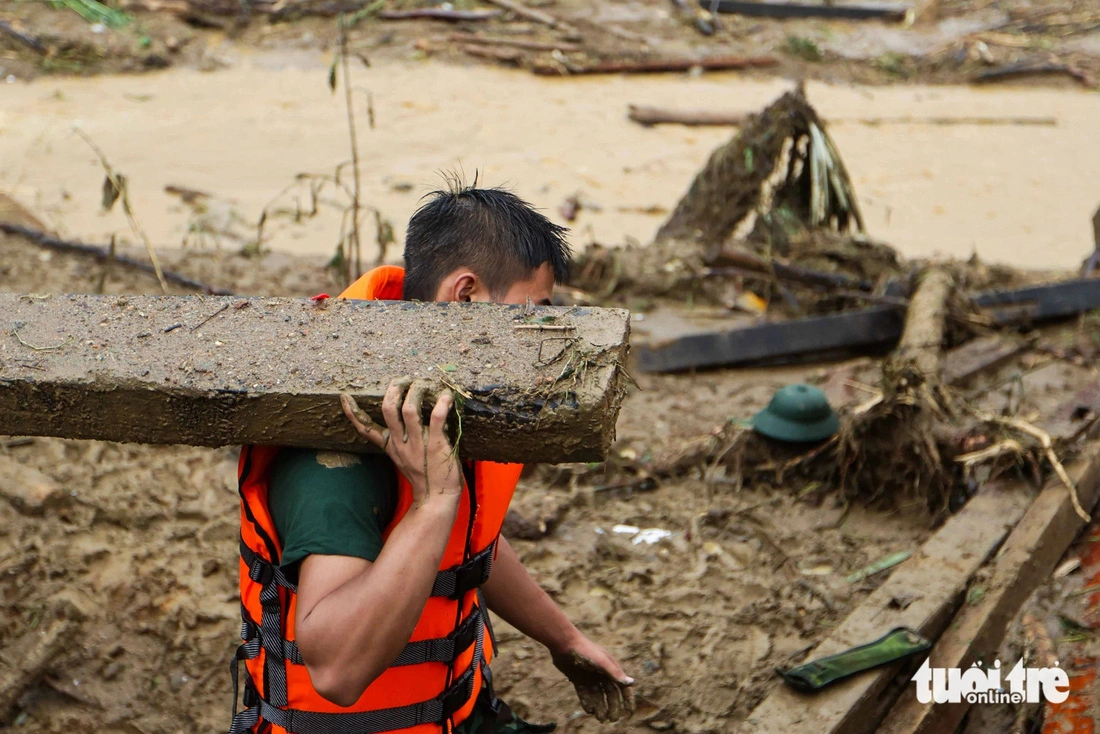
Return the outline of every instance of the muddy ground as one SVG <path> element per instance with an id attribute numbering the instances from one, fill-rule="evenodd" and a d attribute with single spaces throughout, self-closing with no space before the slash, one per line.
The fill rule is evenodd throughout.
<path id="1" fill-rule="evenodd" d="M 1100 17 L 1090 0 L 923 0 L 914 4 L 916 23 L 840 22 L 815 19 L 781 20 L 727 15 L 719 18 L 718 27 L 690 1 L 679 4 L 657 0 L 619 0 L 599 5 L 581 0 L 546 0 L 529 3 L 558 21 L 554 29 L 508 13 L 486 21 L 451 23 L 429 20 L 382 20 L 374 15 L 360 16 L 351 32 L 351 50 L 380 58 L 417 60 L 432 56 L 450 61 L 528 66 L 561 63 L 548 51 L 524 52 L 506 62 L 470 57 L 451 36 L 453 32 L 503 34 L 543 42 L 569 42 L 578 48 L 567 53 L 567 63 L 579 65 L 597 60 L 666 56 L 740 55 L 777 57 L 778 66 L 753 73 L 759 76 L 777 74 L 837 82 L 892 83 L 902 81 L 963 82 L 1000 65 L 1022 63 L 1064 64 L 1071 70 L 1039 75 L 1037 84 L 1094 84 L 1100 68 Z M 273 16 L 242 2 L 243 14 L 236 17 L 203 12 L 203 1 L 178 14 L 141 10 L 173 3 L 129 2 L 134 19 L 121 29 L 96 27 L 72 12 L 37 2 L 6 3 L 0 17 L 27 38 L 0 33 L 0 77 L 28 78 L 42 73 L 85 74 L 106 71 L 138 72 L 182 63 L 211 71 L 224 65 L 220 51 L 228 38 L 254 48 L 332 49 L 337 42 L 336 24 L 331 17 L 301 17 L 295 8 L 339 3 L 279 3 L 286 12 Z M 385 9 L 409 9 L 433 6 L 417 0 L 393 0 Z M 474 2 L 454 3 L 459 10 L 482 7 Z"/>
<path id="2" fill-rule="evenodd" d="M 614 651 L 637 680 L 639 711 L 629 722 L 605 728 L 579 710 L 574 694 L 539 647 L 497 621 L 502 650 L 495 667 L 501 693 L 523 716 L 558 721 L 565 731 L 731 732 L 777 681 L 773 669 L 800 658 L 880 582 L 880 576 L 852 585 L 845 576 L 888 554 L 917 547 L 931 532 L 933 521 L 917 504 L 886 510 L 843 506 L 833 493 L 795 482 L 734 490 L 721 473 L 704 481 L 701 472 L 636 488 L 615 488 L 618 475 L 572 467 L 532 471 L 523 479 L 513 507 L 525 522 L 512 526 L 523 536 L 547 521 L 553 531 L 541 539 L 513 541 L 526 566 L 587 633 Z M 238 525 L 234 451 L 40 439 L 0 442 L 0 505 L 0 658 L 14 663 L 43 627 L 59 617 L 78 621 L 80 634 L 51 664 L 43 682 L 26 690 L 13 731 L 213 732 L 227 727 L 232 696 L 227 664 L 239 635 L 236 553 Z M 767 403 L 773 389 L 798 378 L 822 383 L 839 406 L 861 401 L 879 372 L 875 361 L 859 360 L 842 366 L 708 372 L 690 376 L 642 376 L 624 404 L 611 466 L 674 456 L 729 421 L 747 417 Z M 14 236 L 0 238 L 0 290 L 27 292 L 156 292 L 153 278 L 116 265 L 108 272 L 87 257 L 46 251 Z M 162 254 L 168 267 L 242 294 L 303 296 L 339 288 L 319 261 L 277 255 L 255 258 L 215 251 Z M 1023 416 L 1048 408 L 1052 399 L 1096 379 L 1093 366 L 1031 356 L 989 376 L 993 403 L 1008 399 Z M 1079 573 L 1040 592 L 1043 617 L 1053 630 L 1085 577 Z M 30 467 L 56 488 L 42 508 L 21 505 L 14 473 Z M 1096 344 L 1095 323 L 1080 322 L 1044 336 L 1052 345 Z M 635 544 L 612 529 L 621 524 L 671 530 L 672 536 L 652 545 Z"/>

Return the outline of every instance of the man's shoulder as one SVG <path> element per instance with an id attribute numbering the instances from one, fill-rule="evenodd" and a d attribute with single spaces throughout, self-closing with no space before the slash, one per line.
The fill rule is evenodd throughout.
<path id="1" fill-rule="evenodd" d="M 394 470 L 392 463 L 387 456 L 380 454 L 367 454 L 298 448 L 281 448 L 270 468 L 272 476 L 320 476 L 324 477 L 347 474 L 392 474 Z"/>
<path id="2" fill-rule="evenodd" d="M 331 501 L 368 501 L 389 506 L 396 491 L 396 474 L 391 461 L 383 454 L 364 454 L 306 449 L 286 448 L 281 450 L 271 467 L 269 478 L 269 501 L 308 501 L 312 504 L 324 504 Z"/>
<path id="3" fill-rule="evenodd" d="M 386 456 L 290 448 L 281 450 L 271 468 L 267 502 L 276 531 L 283 545 L 281 566 L 289 567 L 311 554 L 352 556 L 374 561 L 381 548 L 384 529 L 392 519 L 396 502 L 396 480 L 392 464 Z"/>

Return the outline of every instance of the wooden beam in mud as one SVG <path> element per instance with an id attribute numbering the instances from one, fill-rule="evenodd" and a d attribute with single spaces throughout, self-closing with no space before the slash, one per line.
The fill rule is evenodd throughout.
<path id="1" fill-rule="evenodd" d="M 1007 627 L 1031 593 L 1046 580 L 1085 523 L 1075 512 L 1066 487 L 1053 477 L 1012 532 L 990 567 L 987 579 L 982 582 L 984 593 L 971 604 L 964 605 L 942 637 L 937 641 L 929 656 L 930 666 L 966 669 L 979 660 L 991 664 L 1002 641 Z M 882 734 L 931 734 L 955 731 L 970 705 L 964 700 L 958 704 L 922 704 L 917 701 L 914 686 L 907 686 L 901 693 L 900 700 L 878 731 Z M 1079 501 L 1090 512 L 1100 496 L 1100 442 L 1094 442 L 1068 472 L 1076 483 Z"/>
<path id="2" fill-rule="evenodd" d="M 670 372 L 752 364 L 819 360 L 840 354 L 885 349 L 895 344 L 903 332 L 905 321 L 899 306 L 875 306 L 862 310 L 769 323 L 751 327 L 694 334 L 642 347 L 638 350 L 639 368 L 644 372 Z M 1024 325 L 1066 317 L 1100 308 L 1100 278 L 1072 280 L 1013 290 L 979 293 L 973 297 L 975 304 L 999 326 Z"/>
<path id="3" fill-rule="evenodd" d="M 989 485 L 952 518 L 841 623 L 806 659 L 828 656 L 877 639 L 898 626 L 910 627 L 931 640 L 940 636 L 963 599 L 970 579 L 995 551 L 1028 507 L 1029 491 L 1022 483 L 1003 482 Z M 788 734 L 792 732 L 813 732 L 817 734 L 866 734 L 875 730 L 901 689 L 909 684 L 911 661 L 872 670 L 835 684 L 815 694 L 801 694 L 779 683 L 740 727 L 740 734 Z"/>
<path id="4" fill-rule="evenodd" d="M 0 433 L 145 443 L 209 446 L 264 444 L 361 451 L 367 447 L 343 417 L 338 395 L 349 391 L 375 420 L 381 421 L 381 399 L 391 379 L 405 375 L 429 381 L 433 395 L 446 384 L 462 392 L 461 450 L 466 458 L 500 461 L 553 462 L 602 460 L 612 441 L 620 402 L 629 326 L 625 310 L 494 305 L 198 296 L 176 297 L 0 294 Z"/>
<path id="5" fill-rule="evenodd" d="M 941 364 L 943 381 L 947 384 L 959 384 L 982 372 L 999 366 L 1028 349 L 1031 343 L 1027 340 L 999 334 L 992 334 L 978 338 L 945 353 Z"/>
<path id="6" fill-rule="evenodd" d="M 759 17 L 785 18 L 818 18 L 860 20 L 878 20 L 898 22 L 904 21 L 910 11 L 910 6 L 891 4 L 848 4 L 842 5 L 820 4 L 811 4 L 787 1 L 779 2 L 755 0 L 713 0 L 699 0 L 699 5 L 705 10 L 715 10 L 719 13 Z"/>

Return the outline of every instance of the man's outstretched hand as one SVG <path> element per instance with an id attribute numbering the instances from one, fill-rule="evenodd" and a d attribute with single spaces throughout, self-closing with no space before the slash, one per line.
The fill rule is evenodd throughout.
<path id="1" fill-rule="evenodd" d="M 555 666 L 573 683 L 583 709 L 601 722 L 613 722 L 633 713 L 635 706 L 633 688 L 634 680 L 625 674 L 621 667 L 606 650 L 582 635 L 570 648 L 563 652 L 553 654 L 552 658 Z"/>

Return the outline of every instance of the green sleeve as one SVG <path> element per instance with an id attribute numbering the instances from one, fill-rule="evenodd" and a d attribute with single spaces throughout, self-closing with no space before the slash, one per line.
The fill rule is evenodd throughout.
<path id="1" fill-rule="evenodd" d="M 268 506 L 282 546 L 281 568 L 290 568 L 311 554 L 351 556 L 374 561 L 380 553 L 383 542 L 382 532 L 393 517 L 396 494 L 396 474 L 391 462 L 383 455 L 365 455 L 286 448 L 280 451 L 270 469 Z"/>

